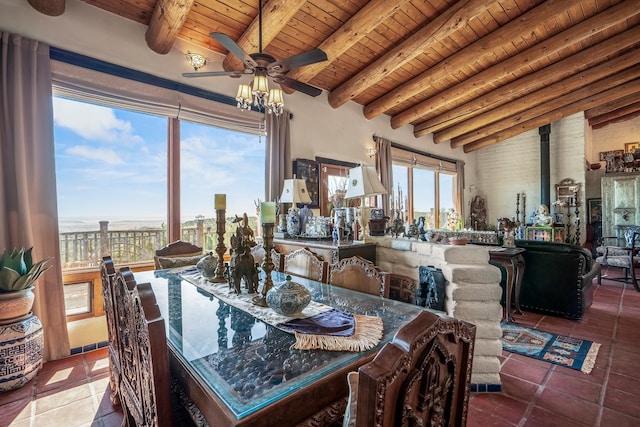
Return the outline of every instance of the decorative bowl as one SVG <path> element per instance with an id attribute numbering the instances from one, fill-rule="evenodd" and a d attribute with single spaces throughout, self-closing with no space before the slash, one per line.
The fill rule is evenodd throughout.
<path id="1" fill-rule="evenodd" d="M 208 279 L 216 277 L 216 272 L 218 261 L 216 255 L 215 257 L 211 251 L 209 254 L 201 258 L 201 259 L 196 265 L 197 270 L 201 273 L 201 275 Z"/>
<path id="2" fill-rule="evenodd" d="M 449 243 L 453 245 L 465 245 L 469 243 L 469 239 L 465 238 L 449 238 Z"/>
<path id="3" fill-rule="evenodd" d="M 600 163 L 592 163 L 590 166 L 591 170 L 597 170 L 601 168 L 602 164 Z"/>
<path id="4" fill-rule="evenodd" d="M 266 299 L 267 305 L 277 313 L 286 316 L 293 316 L 301 312 L 311 302 L 311 296 L 309 291 L 302 285 L 291 280 L 291 276 L 287 275 L 286 281 L 277 284 L 267 292 Z"/>

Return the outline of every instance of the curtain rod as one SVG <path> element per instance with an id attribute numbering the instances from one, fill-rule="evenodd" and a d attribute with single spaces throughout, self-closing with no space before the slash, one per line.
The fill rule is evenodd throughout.
<path id="1" fill-rule="evenodd" d="M 431 158 L 438 160 L 454 163 L 460 162 L 461 160 L 454 159 L 425 152 L 417 149 L 411 148 L 395 142 L 390 141 L 391 147 L 401 149 L 413 153 L 422 155 Z M 380 138 L 385 138 L 378 135 L 373 134 L 373 138 L 379 137 Z M 465 163 L 462 161 L 463 165 Z"/>

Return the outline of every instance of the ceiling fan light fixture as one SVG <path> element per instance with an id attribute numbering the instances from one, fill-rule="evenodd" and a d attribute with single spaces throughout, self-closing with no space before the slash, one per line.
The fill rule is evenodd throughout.
<path id="1" fill-rule="evenodd" d="M 282 90 L 279 87 L 274 89 L 270 89 L 269 94 L 267 106 L 267 111 L 276 115 L 279 115 L 283 113 L 284 103 Z"/>
<path id="2" fill-rule="evenodd" d="M 240 84 L 238 90 L 236 98 L 237 103 L 237 107 L 243 110 L 247 110 L 251 108 L 251 105 L 253 101 L 252 92 L 250 85 L 246 84 Z"/>
<path id="3" fill-rule="evenodd" d="M 192 53 L 189 51 L 184 55 L 188 63 L 193 67 L 195 71 L 197 71 L 205 66 L 210 60 L 210 59 L 201 54 L 197 53 Z"/>

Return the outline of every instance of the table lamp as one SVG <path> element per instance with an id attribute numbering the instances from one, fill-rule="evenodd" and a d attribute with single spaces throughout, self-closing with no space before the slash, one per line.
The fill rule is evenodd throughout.
<path id="1" fill-rule="evenodd" d="M 292 203 L 292 207 L 289 209 L 287 217 L 287 232 L 290 236 L 295 237 L 299 235 L 302 230 L 300 230 L 300 221 L 296 204 L 299 203 L 311 203 L 312 201 L 309 195 L 306 187 L 306 183 L 304 179 L 285 179 L 280 200 L 281 203 Z"/>
<path id="2" fill-rule="evenodd" d="M 354 198 L 361 197 L 360 212 L 358 216 L 358 223 L 361 235 L 360 240 L 364 242 L 367 240 L 368 230 L 367 231 L 370 213 L 364 206 L 364 198 L 387 193 L 378 176 L 374 166 L 363 165 L 350 169 L 348 181 L 348 186 L 345 198 Z"/>

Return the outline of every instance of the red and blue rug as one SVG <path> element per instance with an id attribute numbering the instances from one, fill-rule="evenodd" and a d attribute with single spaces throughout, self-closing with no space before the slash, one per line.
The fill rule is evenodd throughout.
<path id="1" fill-rule="evenodd" d="M 594 367 L 600 344 L 588 340 L 570 337 L 542 331 L 520 325 L 508 323 L 501 323 L 503 333 L 502 344 L 504 350 L 578 370 L 588 375 Z"/>

